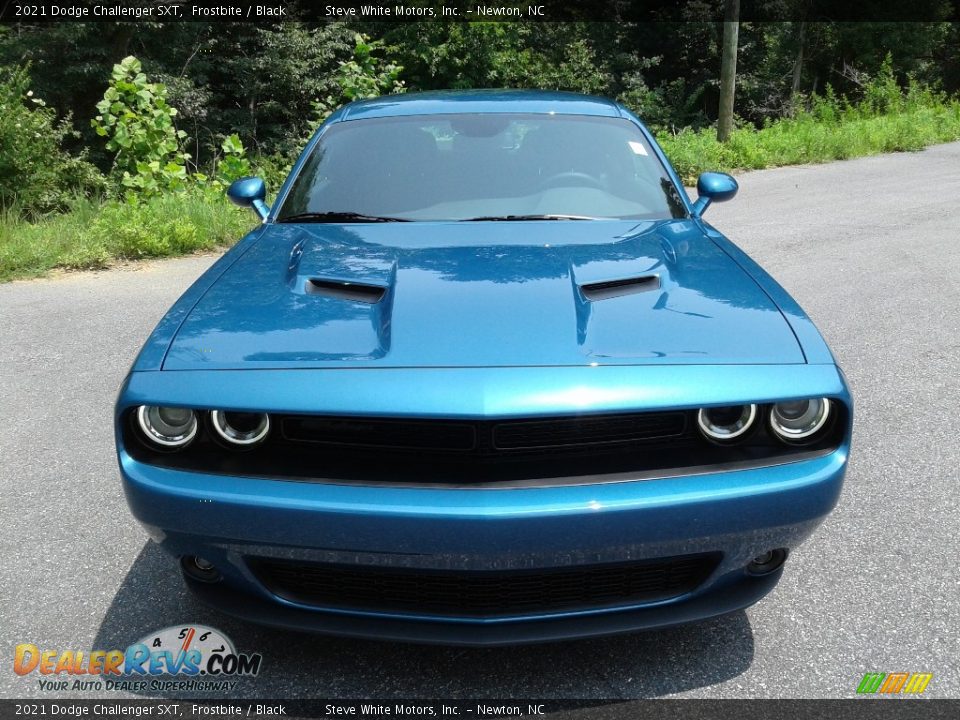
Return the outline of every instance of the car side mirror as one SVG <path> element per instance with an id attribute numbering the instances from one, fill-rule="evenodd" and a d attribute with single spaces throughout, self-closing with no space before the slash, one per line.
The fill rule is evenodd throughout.
<path id="1" fill-rule="evenodd" d="M 734 178 L 725 173 L 705 172 L 699 176 L 697 184 L 698 198 L 693 207 L 693 215 L 700 218 L 713 201 L 722 202 L 732 199 L 738 192 L 738 184 Z"/>
<path id="2" fill-rule="evenodd" d="M 264 181 L 258 177 L 246 177 L 234 181 L 226 191 L 228 198 L 235 204 L 242 207 L 251 207 L 262 221 L 269 214 L 269 206 L 265 203 L 266 189 Z"/>

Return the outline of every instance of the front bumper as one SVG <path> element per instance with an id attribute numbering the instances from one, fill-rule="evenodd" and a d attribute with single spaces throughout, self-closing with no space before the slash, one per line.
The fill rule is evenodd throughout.
<path id="1" fill-rule="evenodd" d="M 775 548 L 793 549 L 806 538 L 837 503 L 846 466 L 850 434 L 834 452 L 778 465 L 649 479 L 634 477 L 580 478 L 580 483 L 537 487 L 371 486 L 214 475 L 160 467 L 135 460 L 125 450 L 118 424 L 118 452 L 124 488 L 133 513 L 158 543 L 174 556 L 199 556 L 213 563 L 223 576 L 215 585 L 188 581 L 201 597 L 225 610 L 260 623 L 324 632 L 426 642 L 496 644 L 579 637 L 676 624 L 722 614 L 754 603 L 775 585 L 780 573 L 753 577 L 744 569 L 753 558 Z M 796 397 L 833 397 L 851 407 L 849 393 L 838 367 L 832 365 L 708 366 L 309 370 L 163 371 L 131 373 L 120 392 L 116 418 L 137 404 L 170 404 L 206 408 L 256 409 L 266 412 L 425 418 L 497 418 L 647 411 L 739 402 L 774 402 L 784 398 L 784 387 Z M 375 611 L 294 602 L 270 591 L 251 568 L 250 558 L 429 571 L 490 572 L 588 567 L 696 554 L 716 553 L 720 562 L 696 588 L 666 599 L 613 606 L 478 616 L 439 615 L 424 611 Z"/>
<path id="2" fill-rule="evenodd" d="M 215 564 L 223 579 L 213 585 L 187 580 L 201 598 L 224 610 L 257 622 L 307 630 L 390 639 L 465 644 L 499 644 L 579 637 L 684 623 L 729 612 L 756 602 L 776 584 L 781 571 L 757 578 L 744 570 L 752 558 L 774 548 L 793 548 L 802 542 L 836 504 L 847 461 L 847 445 L 830 454 L 771 467 L 660 479 L 534 488 L 470 489 L 340 485 L 203 475 L 140 464 L 120 449 L 123 483 L 132 512 L 164 548 L 175 556 L 200 556 Z M 410 569 L 491 570 L 573 567 L 693 554 L 718 552 L 722 558 L 713 573 L 695 590 L 670 599 L 624 606 L 486 617 L 463 617 L 319 607 L 287 600 L 271 592 L 251 570 L 250 557 Z"/>

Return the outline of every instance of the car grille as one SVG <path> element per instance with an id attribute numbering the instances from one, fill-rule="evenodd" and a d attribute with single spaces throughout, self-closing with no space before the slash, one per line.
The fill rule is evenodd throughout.
<path id="1" fill-rule="evenodd" d="M 733 465 L 756 466 L 794 454 L 830 451 L 840 443 L 846 425 L 842 409 L 836 412 L 832 430 L 814 445 L 790 447 L 773 439 L 763 426 L 735 445 L 718 445 L 706 441 L 697 430 L 695 409 L 597 415 L 577 415 L 480 420 L 276 414 L 271 415 L 272 431 L 263 443 L 244 453 L 224 448 L 205 430 L 184 452 L 163 452 L 142 441 L 132 412 L 124 423 L 125 447 L 136 460 L 163 467 L 225 475 L 365 484 L 398 484 L 461 487 L 514 484 L 533 485 L 594 482 L 593 478 L 641 477 L 699 468 L 714 469 Z"/>
<path id="2" fill-rule="evenodd" d="M 254 572 L 273 593 L 290 601 L 330 608 L 403 612 L 420 615 L 487 617 L 518 615 L 552 611 L 620 606 L 660 601 L 690 592 L 703 583 L 719 562 L 718 554 L 702 554 L 626 563 L 549 569 L 496 571 L 459 571 L 388 568 L 306 563 L 257 558 L 249 561 Z"/>
<path id="3" fill-rule="evenodd" d="M 492 429 L 493 446 L 498 449 L 554 448 L 559 447 L 589 446 L 596 444 L 625 443 L 660 438 L 680 436 L 685 428 L 685 415 L 681 413 L 651 413 L 643 414 L 594 418 L 586 417 L 578 418 L 495 423 Z"/>
<path id="4" fill-rule="evenodd" d="M 681 436 L 686 428 L 686 414 L 681 412 L 668 412 L 592 417 L 588 416 L 550 419 L 510 421 L 415 421 L 409 420 L 290 416 L 281 419 L 282 433 L 287 440 L 316 443 L 329 447 L 365 447 L 382 449 L 484 454 L 489 455 L 504 451 L 539 449 L 577 448 L 628 443 Z"/>
<path id="5" fill-rule="evenodd" d="M 390 449 L 401 450 L 469 451 L 476 446 L 476 430 L 472 424 L 440 421 L 427 422 L 349 418 L 300 416 L 282 418 L 281 425 L 284 438 L 293 441 L 314 443 L 328 447 Z"/>

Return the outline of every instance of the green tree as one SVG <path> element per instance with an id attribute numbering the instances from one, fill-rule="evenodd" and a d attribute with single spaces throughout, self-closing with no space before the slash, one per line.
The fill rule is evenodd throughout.
<path id="1" fill-rule="evenodd" d="M 619 44 L 622 34 L 617 26 L 609 23 L 498 23 L 494 22 L 396 24 L 384 35 L 395 49 L 397 61 L 404 67 L 404 76 L 411 88 L 419 90 L 485 88 L 523 88 L 556 89 L 601 94 L 616 94 L 615 72 L 633 72 L 643 66 L 643 60 L 635 64 L 636 51 L 625 52 Z"/>
<path id="2" fill-rule="evenodd" d="M 187 154 L 180 149 L 180 140 L 185 137 L 185 131 L 175 129 L 174 120 L 178 112 L 166 102 L 166 87 L 162 84 L 149 82 L 138 59 L 129 55 L 113 68 L 111 82 L 97 106 L 98 114 L 91 122 L 98 135 L 107 138 L 106 148 L 115 153 L 114 167 L 122 186 L 130 196 L 156 194 L 164 190 L 180 190 L 185 187 Z"/>
<path id="3" fill-rule="evenodd" d="M 372 40 L 366 35 L 358 33 L 354 37 L 355 44 L 352 59 L 340 63 L 337 80 L 342 95 L 339 100 L 332 95 L 314 102 L 314 115 L 316 124 L 322 123 L 340 104 L 357 100 L 406 92 L 405 83 L 398 78 L 403 69 L 401 65 L 380 58 L 376 53 L 384 49 L 384 41 Z"/>
<path id="4" fill-rule="evenodd" d="M 277 167 L 285 165 L 300 148 L 315 120 L 313 101 L 333 97 L 333 105 L 346 100 L 342 63 L 353 63 L 357 32 L 382 45 L 370 57 L 403 66 L 402 80 L 414 90 L 508 87 L 569 89 L 620 98 L 654 126 L 674 130 L 712 126 L 718 119 L 724 0 L 689 0 L 657 17 L 662 22 L 520 23 L 451 22 L 221 23 L 21 23 L 0 29 L 0 65 L 31 64 L 32 88 L 60 117 L 73 116 L 81 135 L 61 138 L 66 150 L 88 149 L 90 158 L 106 171 L 115 159 L 89 126 L 90 98 L 100 96 L 113 64 L 135 53 L 152 82 L 166 85 L 168 104 L 178 109 L 177 126 L 190 134 L 188 173 L 198 169 L 214 175 L 223 139 L 236 132 L 259 166 L 265 156 L 279 155 Z M 911 77 L 952 94 L 960 89 L 960 22 L 821 22 L 809 0 L 766 0 L 752 5 L 751 18 L 740 23 L 734 114 L 758 126 L 806 110 L 813 94 L 823 94 L 829 82 L 838 97 L 862 100 L 867 78 L 876 77 L 887 50 L 893 50 L 892 75 L 901 86 Z M 948 19 L 950 2 L 930 0 L 941 4 Z M 305 6 L 304 0 L 290 0 L 290 7 Z M 755 20 L 760 11 L 771 21 Z"/>

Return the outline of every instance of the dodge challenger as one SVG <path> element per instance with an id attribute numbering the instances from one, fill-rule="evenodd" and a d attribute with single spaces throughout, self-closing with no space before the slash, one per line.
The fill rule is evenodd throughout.
<path id="1" fill-rule="evenodd" d="M 228 188 L 230 200 L 255 212 L 261 222 L 188 288 L 147 339 L 120 390 L 115 412 L 116 445 L 124 490 L 133 515 L 178 563 L 188 586 L 205 602 L 251 621 L 307 631 L 435 643 L 506 644 L 650 629 L 708 618 L 750 606 L 776 586 L 791 550 L 807 539 L 838 501 L 850 447 L 853 405 L 843 374 L 816 328 L 785 289 L 703 217 L 710 204 L 734 198 L 738 183 L 726 174 L 704 173 L 693 200 L 647 128 L 627 108 L 605 99 L 555 92 L 475 91 L 392 96 L 350 103 L 320 126 L 269 205 L 263 180 L 243 178 Z"/>

